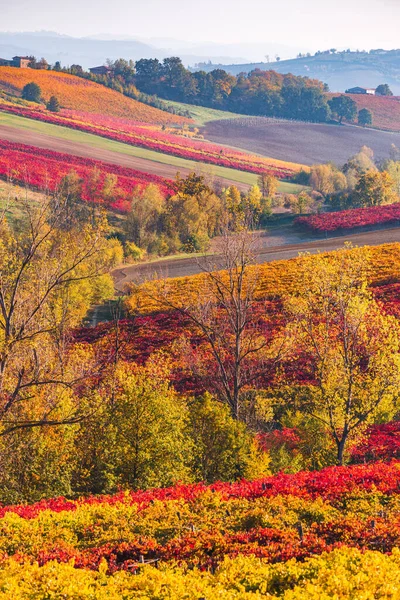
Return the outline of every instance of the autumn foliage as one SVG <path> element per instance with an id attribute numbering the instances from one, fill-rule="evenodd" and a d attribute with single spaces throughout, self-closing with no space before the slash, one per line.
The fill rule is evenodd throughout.
<path id="1" fill-rule="evenodd" d="M 82 200 L 90 200 L 88 187 L 90 174 L 95 168 L 99 170 L 100 176 L 98 183 L 99 191 L 104 182 L 105 175 L 109 174 L 117 176 L 117 185 L 115 194 L 108 208 L 124 211 L 129 209 L 130 204 L 126 199 L 135 187 L 144 187 L 150 183 L 157 184 L 164 195 L 172 190 L 172 183 L 158 176 L 136 171 L 132 169 L 95 160 L 52 151 L 31 146 L 0 140 L 0 177 L 36 189 L 54 191 L 59 184 L 61 179 L 72 171 L 76 172 L 84 181 Z"/>
<path id="2" fill-rule="evenodd" d="M 289 178 L 302 169 L 307 170 L 303 165 L 247 154 L 241 151 L 194 139 L 190 136 L 178 135 L 179 131 L 165 132 L 158 126 L 141 122 L 139 117 L 131 120 L 108 114 L 95 114 L 88 112 L 89 107 L 84 110 L 63 110 L 59 115 L 37 108 L 27 108 L 0 101 L 0 110 L 13 114 L 86 132 L 131 145 L 176 156 L 182 158 L 254 173 L 258 174 L 267 172 L 272 175 L 279 178 Z"/>
<path id="3" fill-rule="evenodd" d="M 168 113 L 141 103 L 99 84 L 69 74 L 53 71 L 29 69 L 18 69 L 11 67 L 0 67 L 0 87 L 13 93 L 20 93 L 25 85 L 31 82 L 38 84 L 41 89 L 44 100 L 48 101 L 52 95 L 57 97 L 62 107 L 74 110 L 85 110 L 89 112 L 113 116 L 151 123 L 162 124 L 174 123 L 179 124 L 186 123 L 188 119 Z"/>

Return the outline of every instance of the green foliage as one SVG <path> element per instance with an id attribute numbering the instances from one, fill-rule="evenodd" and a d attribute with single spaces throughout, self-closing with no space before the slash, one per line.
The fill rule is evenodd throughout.
<path id="1" fill-rule="evenodd" d="M 229 408 L 213 399 L 207 394 L 200 398 L 191 401 L 190 408 L 189 435 L 193 441 L 193 452 L 192 467 L 195 478 L 210 483 L 220 480 L 231 481 L 247 477 L 252 478 L 260 477 L 269 473 L 269 457 L 258 448 L 253 437 L 243 424 L 232 418 Z"/>
<path id="2" fill-rule="evenodd" d="M 357 115 L 357 105 L 355 101 L 350 97 L 345 95 L 341 95 L 332 98 L 328 103 L 333 114 L 339 119 L 339 123 L 342 123 L 343 119 L 351 122 L 354 121 Z"/>
<path id="3" fill-rule="evenodd" d="M 52 112 L 59 112 L 61 107 L 59 101 L 57 97 L 53 95 L 50 98 L 46 105 L 47 109 Z"/>
<path id="4" fill-rule="evenodd" d="M 364 126 L 371 126 L 373 121 L 373 116 L 371 111 L 365 108 L 362 108 L 358 113 L 358 124 Z"/>
<path id="5" fill-rule="evenodd" d="M 376 88 L 375 93 L 380 96 L 393 96 L 393 93 L 390 88 L 388 84 L 381 84 Z"/>
<path id="6" fill-rule="evenodd" d="M 78 453 L 80 466 L 75 476 L 76 485 L 83 491 L 105 492 L 121 487 L 129 487 L 134 489 L 169 485 L 177 481 L 191 480 L 191 474 L 187 465 L 191 452 L 190 442 L 185 433 L 188 416 L 186 404 L 169 386 L 167 365 L 161 360 L 152 360 L 145 367 L 140 368 L 133 364 L 120 364 L 106 381 L 101 393 L 104 399 L 102 409 L 83 424 L 78 436 Z"/>
<path id="7" fill-rule="evenodd" d="M 42 95 L 40 86 L 34 82 L 32 82 L 25 85 L 22 91 L 22 98 L 29 101 L 39 103 L 41 102 L 41 95 Z"/>

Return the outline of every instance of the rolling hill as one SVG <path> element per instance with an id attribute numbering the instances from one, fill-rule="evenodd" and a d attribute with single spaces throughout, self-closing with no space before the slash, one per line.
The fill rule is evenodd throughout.
<path id="1" fill-rule="evenodd" d="M 228 72 L 235 75 L 243 72 L 247 73 L 255 69 L 267 70 L 272 69 L 282 74 L 289 73 L 321 80 L 327 84 L 332 92 L 343 92 L 347 89 L 355 86 L 370 87 L 376 87 L 382 83 L 387 83 L 391 86 L 393 93 L 400 95 L 400 50 L 373 50 L 369 52 L 343 52 L 331 54 L 323 53 L 312 56 L 270 63 L 233 64 L 229 65 L 204 64 L 198 65 L 202 70 L 211 71 L 216 68 L 222 68 Z"/>
<path id="2" fill-rule="evenodd" d="M 377 159 L 388 159 L 392 143 L 400 147 L 400 133 L 395 133 L 345 125 L 341 126 L 326 124 L 320 124 L 281 120 L 262 117 L 245 117 L 240 119 L 232 119 L 208 122 L 204 130 L 204 135 L 210 140 L 216 143 L 225 143 L 255 153 L 293 162 L 299 162 L 308 165 L 332 161 L 340 165 L 345 163 L 350 156 L 358 152 L 363 145 L 371 146 Z"/>
<path id="3" fill-rule="evenodd" d="M 37 83 L 41 88 L 43 97 L 46 101 L 53 95 L 57 96 L 62 107 L 67 109 L 78 110 L 107 115 L 160 125 L 167 124 L 185 124 L 188 119 L 162 111 L 127 97 L 122 94 L 94 82 L 61 72 L 30 69 L 19 69 L 11 67 L 0 67 L 0 88 L 11 93 L 20 95 L 24 86 L 31 82 Z"/>
<path id="4" fill-rule="evenodd" d="M 372 126 L 379 129 L 391 131 L 400 131 L 400 96 L 384 97 L 368 95 L 361 95 L 353 94 L 349 96 L 356 102 L 358 111 L 364 108 L 368 109 L 372 112 L 373 118 L 373 122 Z M 330 97 L 338 94 L 329 94 Z"/>

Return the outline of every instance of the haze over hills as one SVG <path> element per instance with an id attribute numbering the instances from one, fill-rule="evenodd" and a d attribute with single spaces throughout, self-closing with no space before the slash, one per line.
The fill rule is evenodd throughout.
<path id="1" fill-rule="evenodd" d="M 256 43 L 222 44 L 207 42 L 203 43 L 187 42 L 170 38 L 155 38 L 149 39 L 132 37 L 121 35 L 99 34 L 79 38 L 46 31 L 37 32 L 0 32 L 0 56 L 5 59 L 15 55 L 35 55 L 39 58 L 43 56 L 50 62 L 60 61 L 63 65 L 80 64 L 85 68 L 102 64 L 109 58 L 114 60 L 121 57 L 134 60 L 142 58 L 155 58 L 162 59 L 173 54 L 181 57 L 186 65 L 194 65 L 199 62 L 230 63 L 244 63 L 255 60 L 264 60 L 268 54 L 273 58 L 278 54 L 289 57 L 304 49 L 266 42 L 265 44 Z"/>
<path id="2" fill-rule="evenodd" d="M 207 71 L 217 68 L 222 68 L 228 72 L 235 75 L 242 72 L 246 73 L 257 68 L 264 70 L 272 69 L 280 73 L 291 73 L 295 75 L 307 76 L 321 80 L 329 85 L 330 90 L 343 92 L 348 88 L 356 86 L 367 87 L 376 87 L 382 83 L 388 83 L 395 95 L 400 95 L 400 50 L 372 50 L 368 52 L 347 52 L 321 53 L 316 55 L 275 62 L 263 62 L 247 64 L 217 65 L 202 64 L 198 67 Z"/>

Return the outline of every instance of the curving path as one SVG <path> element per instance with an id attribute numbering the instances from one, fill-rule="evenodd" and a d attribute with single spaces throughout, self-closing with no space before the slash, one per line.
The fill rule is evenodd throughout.
<path id="1" fill-rule="evenodd" d="M 400 241 L 400 228 L 383 229 L 321 239 L 305 239 L 301 241 L 292 241 L 297 238 L 292 234 L 287 235 L 288 243 L 281 243 L 283 238 L 279 237 L 277 245 L 268 245 L 268 234 L 259 234 L 260 242 L 256 259 L 259 264 L 279 260 L 294 258 L 301 252 L 315 253 L 319 251 L 331 251 L 342 247 L 345 241 L 349 241 L 358 246 L 369 245 L 373 246 Z M 139 265 L 125 266 L 114 270 L 112 274 L 114 279 L 116 291 L 120 293 L 124 291 L 125 286 L 131 282 L 140 283 L 147 280 L 162 278 L 171 278 L 194 275 L 201 272 L 201 258 L 195 257 L 187 257 L 183 258 L 165 259 Z"/>

